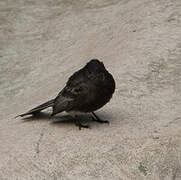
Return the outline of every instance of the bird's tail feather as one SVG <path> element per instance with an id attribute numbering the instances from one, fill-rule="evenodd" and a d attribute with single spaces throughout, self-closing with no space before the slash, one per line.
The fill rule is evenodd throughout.
<path id="1" fill-rule="evenodd" d="M 41 111 L 42 110 L 49 107 L 52 107 L 54 103 L 54 99 L 53 99 L 51 100 L 50 100 L 32 109 L 25 113 L 19 115 L 14 118 L 21 116 L 19 117 L 21 117 L 32 114 L 34 114 Z"/>

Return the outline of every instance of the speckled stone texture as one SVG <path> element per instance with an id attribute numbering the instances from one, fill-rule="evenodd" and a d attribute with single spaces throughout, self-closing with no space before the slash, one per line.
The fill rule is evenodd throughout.
<path id="1" fill-rule="evenodd" d="M 181 180 L 181 175 L 181 0 L 61 0 L 0 0 L 0 7 L 0 179 L 5 180 L 143 180 Z M 93 58 L 97 58 L 103 61 L 106 67 L 113 75 L 116 81 L 116 90 L 112 100 L 96 113 L 103 119 L 111 121 L 109 125 L 92 122 L 89 116 L 81 117 L 83 122 L 90 125 L 92 129 L 83 129 L 79 131 L 70 118 L 60 114 L 55 117 L 49 118 L 50 108 L 38 117 L 23 122 L 20 118 L 14 119 L 15 116 L 28 110 L 56 96 L 59 90 L 63 88 L 69 76 Z"/>

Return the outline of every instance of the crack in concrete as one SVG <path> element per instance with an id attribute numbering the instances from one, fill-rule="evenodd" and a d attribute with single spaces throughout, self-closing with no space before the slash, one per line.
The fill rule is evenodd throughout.
<path id="1" fill-rule="evenodd" d="M 42 141 L 42 139 L 44 135 L 44 129 L 40 134 L 39 138 L 36 144 L 36 153 L 39 154 L 40 152 L 40 145 Z"/>

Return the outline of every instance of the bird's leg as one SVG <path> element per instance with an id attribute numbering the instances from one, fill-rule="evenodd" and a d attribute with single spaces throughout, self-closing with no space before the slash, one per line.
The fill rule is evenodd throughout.
<path id="1" fill-rule="evenodd" d="M 76 115 L 75 117 L 75 125 L 78 126 L 79 126 L 79 130 L 81 130 L 81 128 L 90 128 L 88 127 L 90 126 L 81 124 L 80 120 Z"/>
<path id="2" fill-rule="evenodd" d="M 109 121 L 103 120 L 101 120 L 93 111 L 92 113 L 93 117 L 92 115 L 92 120 L 100 123 L 109 123 Z"/>

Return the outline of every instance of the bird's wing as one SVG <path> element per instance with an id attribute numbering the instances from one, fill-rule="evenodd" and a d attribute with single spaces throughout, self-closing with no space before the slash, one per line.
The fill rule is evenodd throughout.
<path id="1" fill-rule="evenodd" d="M 81 81 L 74 84 L 68 85 L 59 93 L 54 102 L 53 110 L 53 114 L 55 114 L 59 113 L 63 111 L 67 111 L 76 110 L 76 106 L 77 107 L 86 103 L 88 99 L 89 101 L 91 96 L 90 94 L 91 88 L 92 87 L 88 84 L 90 83 L 81 82 Z"/>
<path id="2" fill-rule="evenodd" d="M 54 102 L 53 108 L 53 112 L 52 115 L 54 115 L 61 112 L 66 110 L 67 109 L 71 107 L 71 104 L 73 100 L 72 98 L 66 97 L 62 95 L 59 93 L 59 94 L 56 98 Z"/>

